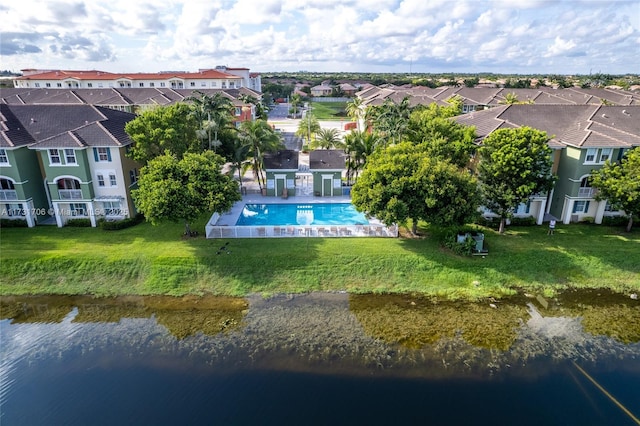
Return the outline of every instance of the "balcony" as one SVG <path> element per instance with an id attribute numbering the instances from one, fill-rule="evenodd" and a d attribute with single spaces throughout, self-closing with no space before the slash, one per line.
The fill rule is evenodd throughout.
<path id="1" fill-rule="evenodd" d="M 587 187 L 580 187 L 578 193 L 578 197 L 587 198 L 591 198 L 595 195 L 596 191 L 596 189 L 595 188 Z"/>
<path id="2" fill-rule="evenodd" d="M 61 189 L 57 192 L 59 192 L 59 196 L 60 200 L 79 200 L 83 199 L 82 192 L 81 190 L 65 190 Z"/>
<path id="3" fill-rule="evenodd" d="M 18 200 L 17 191 L 13 190 L 0 190 L 0 201 L 13 201 Z"/>

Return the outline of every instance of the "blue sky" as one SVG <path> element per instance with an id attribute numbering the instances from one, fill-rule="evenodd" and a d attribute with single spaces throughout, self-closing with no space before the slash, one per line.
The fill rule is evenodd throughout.
<path id="1" fill-rule="evenodd" d="M 24 68 L 93 69 L 115 72 L 154 72 L 164 70 L 194 71 L 219 65 L 248 68 L 258 72 L 278 71 L 429 72 L 559 73 L 564 74 L 586 74 L 599 72 L 613 74 L 640 73 L 640 0 L 456 0 L 179 0 L 148 1 L 116 0 L 103 1 L 81 0 L 18 0 L 0 4 L 2 69 L 17 71 Z"/>

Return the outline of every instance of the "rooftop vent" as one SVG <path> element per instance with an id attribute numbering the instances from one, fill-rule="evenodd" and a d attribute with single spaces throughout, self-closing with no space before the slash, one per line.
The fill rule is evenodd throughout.
<path id="1" fill-rule="evenodd" d="M 609 117 L 604 113 L 603 112 L 602 117 L 606 119 L 607 118 Z"/>

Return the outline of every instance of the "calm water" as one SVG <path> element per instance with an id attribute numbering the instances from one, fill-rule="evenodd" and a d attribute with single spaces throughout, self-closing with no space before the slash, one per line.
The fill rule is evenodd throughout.
<path id="1" fill-rule="evenodd" d="M 130 297 L 113 299 L 69 298 L 2 298 L 0 329 L 0 425 L 231 425 L 308 424 L 533 425 L 635 425 L 640 412 L 640 303 L 627 296 L 573 293 L 553 300 L 531 297 L 474 304 L 439 303 L 408 296 L 361 296 L 322 293 L 264 299 Z"/>
<path id="2" fill-rule="evenodd" d="M 364 214 L 357 211 L 353 205 L 349 203 L 327 203 L 325 204 L 246 204 L 236 223 L 237 226 L 295 225 L 365 225 L 369 223 Z"/>

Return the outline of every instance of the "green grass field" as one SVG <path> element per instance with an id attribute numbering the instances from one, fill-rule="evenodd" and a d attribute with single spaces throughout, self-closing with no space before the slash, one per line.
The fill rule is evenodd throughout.
<path id="1" fill-rule="evenodd" d="M 161 294 L 173 295 L 202 294 L 241 296 L 253 293 L 267 294 L 318 291 L 345 291 L 355 293 L 417 293 L 451 299 L 473 299 L 504 296 L 520 292 L 534 292 L 549 295 L 569 288 L 607 288 L 619 292 L 637 292 L 640 288 L 640 230 L 625 234 L 622 229 L 593 225 L 560 226 L 553 237 L 546 235 L 546 227 L 513 227 L 504 236 L 483 227 L 490 253 L 486 258 L 457 256 L 441 246 L 434 230 L 424 229 L 425 237 L 409 239 L 343 238 L 303 238 L 208 240 L 202 237 L 183 239 L 181 224 L 167 224 L 155 227 L 145 223 L 125 230 L 105 231 L 101 229 L 41 226 L 36 228 L 9 228 L 0 230 L 0 271 L 2 278 L 1 295 L 44 294 L 140 295 Z M 194 229 L 204 230 L 204 218 Z M 218 249 L 228 242 L 228 253 Z"/>
<path id="2" fill-rule="evenodd" d="M 346 106 L 346 102 L 311 102 L 312 114 L 319 120 L 349 120 L 346 114 L 345 110 Z"/>

